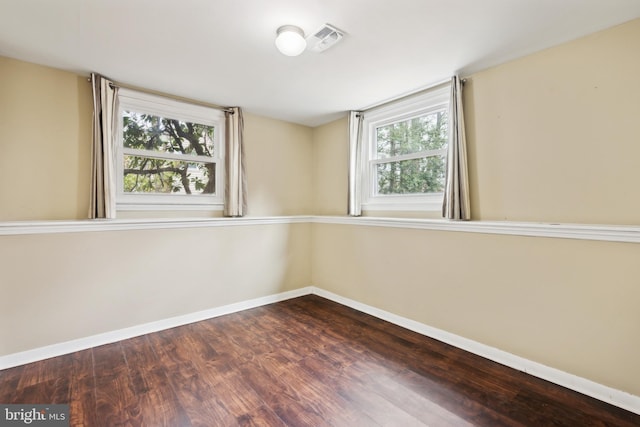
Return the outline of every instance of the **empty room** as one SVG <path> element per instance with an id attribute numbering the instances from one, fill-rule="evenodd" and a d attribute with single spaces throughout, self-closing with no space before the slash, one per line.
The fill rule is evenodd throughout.
<path id="1" fill-rule="evenodd" d="M 640 2 L 636 0 L 182 0 L 0 0 L 0 426 L 589 426 L 640 426 Z"/>

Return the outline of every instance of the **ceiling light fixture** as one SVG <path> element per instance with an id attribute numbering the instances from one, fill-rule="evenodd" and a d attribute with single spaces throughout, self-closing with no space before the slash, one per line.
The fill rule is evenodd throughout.
<path id="1" fill-rule="evenodd" d="M 301 54 L 306 49 L 306 41 L 302 29 L 296 26 L 290 25 L 285 25 L 277 29 L 277 36 L 275 42 L 276 46 L 281 53 L 287 56 L 296 56 Z"/>

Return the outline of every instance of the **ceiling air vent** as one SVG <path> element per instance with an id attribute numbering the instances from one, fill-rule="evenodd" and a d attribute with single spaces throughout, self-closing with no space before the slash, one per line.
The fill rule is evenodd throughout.
<path id="1" fill-rule="evenodd" d="M 308 38 L 307 43 L 308 41 L 309 50 L 315 52 L 320 53 L 333 46 L 343 38 L 344 33 L 336 28 L 328 24 L 324 24 L 316 33 Z"/>

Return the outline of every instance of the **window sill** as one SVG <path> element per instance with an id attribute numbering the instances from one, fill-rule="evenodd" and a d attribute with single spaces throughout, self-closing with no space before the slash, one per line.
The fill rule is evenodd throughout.
<path id="1" fill-rule="evenodd" d="M 362 205 L 362 210 L 365 211 L 394 211 L 394 212 L 398 211 L 417 212 L 415 211 L 438 212 L 442 212 L 442 202 L 439 203 L 428 203 L 406 204 L 389 204 L 367 203 Z"/>
<path id="2" fill-rule="evenodd" d="M 442 211 L 443 199 L 441 194 L 433 197 L 425 197 L 417 198 L 413 196 L 408 197 L 398 196 L 390 196 L 371 199 L 365 203 L 362 204 L 362 210 L 367 211 L 409 211 L 413 212 L 418 211 L 427 211 L 429 212 Z"/>
<path id="3" fill-rule="evenodd" d="M 201 204 L 194 203 L 192 204 L 186 203 L 117 203 L 116 207 L 116 211 L 223 211 L 223 204 Z"/>

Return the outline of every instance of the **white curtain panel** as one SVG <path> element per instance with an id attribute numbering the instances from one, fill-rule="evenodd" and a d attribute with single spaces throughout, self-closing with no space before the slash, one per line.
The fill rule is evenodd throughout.
<path id="1" fill-rule="evenodd" d="M 111 81 L 93 72 L 91 78 L 93 97 L 93 114 L 92 127 L 93 131 L 92 144 L 92 157 L 90 201 L 89 218 L 94 219 L 100 218 L 109 219 L 115 218 L 116 214 L 115 143 L 117 124 L 117 87 L 113 86 Z"/>
<path id="2" fill-rule="evenodd" d="M 348 215 L 353 216 L 362 216 L 362 187 L 361 183 L 362 177 L 362 138 L 363 112 L 351 111 L 349 114 L 349 119 L 348 123 L 349 129 L 349 165 L 348 188 Z"/>
<path id="3" fill-rule="evenodd" d="M 451 95 L 449 115 L 449 128 L 450 126 L 447 161 L 445 188 L 443 207 L 443 218 L 454 220 L 470 220 L 470 206 L 467 161 L 462 94 L 462 83 L 458 76 L 453 76 L 451 84 Z"/>
<path id="4" fill-rule="evenodd" d="M 224 211 L 224 215 L 228 217 L 241 217 L 246 214 L 247 206 L 247 191 L 245 171 L 244 149 L 243 140 L 243 119 L 242 110 L 236 106 L 225 111 L 226 122 L 225 123 L 226 134 L 225 143 L 225 171 L 226 175 L 225 184 Z"/>

